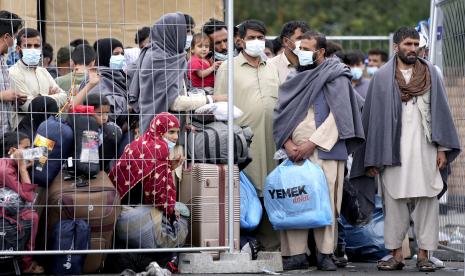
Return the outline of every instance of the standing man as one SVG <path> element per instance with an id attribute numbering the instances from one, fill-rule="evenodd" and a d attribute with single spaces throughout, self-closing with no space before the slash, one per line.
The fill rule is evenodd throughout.
<path id="1" fill-rule="evenodd" d="M 325 59 L 326 43 L 325 35 L 310 30 L 302 35 L 300 44 L 298 73 L 280 86 L 278 101 L 274 114 L 273 129 L 274 138 L 277 148 L 284 148 L 290 160 L 296 162 L 308 159 L 321 166 L 326 177 L 333 214 L 333 224 L 325 227 L 314 229 L 313 233 L 317 249 L 317 269 L 325 271 L 333 271 L 337 269 L 332 257 L 336 245 L 337 229 L 337 218 L 341 205 L 345 163 L 349 155 L 364 139 L 360 110 L 356 96 L 350 81 L 351 75 L 350 70 L 336 59 Z M 285 270 L 304 269 L 310 265 L 307 259 L 309 229 L 290 229 L 281 232 L 281 251 L 283 258 L 283 266 Z"/>
<path id="2" fill-rule="evenodd" d="M 261 21 L 253 20 L 246 20 L 239 26 L 239 33 L 241 40 L 241 53 L 234 58 L 234 105 L 241 109 L 244 113 L 235 123 L 242 126 L 250 126 L 255 134 L 251 146 L 251 151 L 253 160 L 247 167 L 245 171 L 257 190 L 259 197 L 263 200 L 263 189 L 266 177 L 275 167 L 276 163 L 273 158 L 275 151 L 272 135 L 272 116 L 278 94 L 279 80 L 276 68 L 261 59 L 265 46 L 265 40 L 266 30 L 264 25 Z M 265 212 L 258 230 L 257 238 L 266 250 L 277 250 L 279 246 L 279 233 L 273 230 Z M 215 94 L 227 94 L 227 60 L 218 69 L 215 85 Z"/>
<path id="3" fill-rule="evenodd" d="M 213 18 L 212 17 L 209 21 L 204 24 L 202 28 L 202 32 L 206 34 L 210 38 L 212 47 L 210 48 L 213 52 L 213 57 L 215 61 L 223 61 L 227 59 L 227 55 L 228 51 L 227 47 L 228 41 L 228 31 L 226 26 L 224 22 Z"/>
<path id="4" fill-rule="evenodd" d="M 22 25 L 22 19 L 16 14 L 4 10 L 0 12 L 0 137 L 3 137 L 4 133 L 14 130 L 17 127 L 13 125 L 12 114 L 16 109 L 17 105 L 21 105 L 25 102 L 26 97 L 21 95 L 16 91 L 10 88 L 10 82 L 8 69 L 3 56 L 8 53 L 10 48 L 11 49 L 15 47 L 14 43 L 15 37 Z"/>
<path id="5" fill-rule="evenodd" d="M 423 272 L 434 271 L 434 266 L 428 258 L 428 252 L 436 249 L 438 244 L 439 208 L 438 199 L 444 191 L 447 176 L 450 172 L 448 165 L 456 158 L 460 151 L 459 138 L 449 109 L 444 85 L 437 71 L 431 63 L 418 57 L 417 53 L 419 46 L 419 33 L 413 28 L 402 27 L 394 35 L 394 47 L 396 54 L 386 65 L 379 69 L 372 80 L 363 111 L 363 123 L 367 139 L 365 147 L 355 154 L 351 175 L 354 179 L 367 179 L 364 175 L 371 177 L 379 175 L 385 208 L 384 237 L 386 248 L 393 251 L 391 258 L 378 262 L 378 270 L 400 270 L 404 265 L 404 258 L 402 254 L 402 243 L 410 226 L 410 218 L 414 223 L 414 230 L 419 249 L 417 263 L 418 269 Z"/>
<path id="6" fill-rule="evenodd" d="M 368 61 L 367 72 L 370 77 L 372 77 L 376 71 L 388 61 L 388 54 L 384 51 L 380 49 L 375 48 L 368 51 Z"/>
<path id="7" fill-rule="evenodd" d="M 291 21 L 284 24 L 281 32 L 280 37 L 284 51 L 278 55 L 271 59 L 267 62 L 274 65 L 278 70 L 278 72 L 280 83 L 284 83 L 284 82 L 290 73 L 295 73 L 296 69 L 299 64 L 298 57 L 299 47 L 300 41 L 302 34 L 310 30 L 310 28 L 306 22 L 302 21 Z"/>

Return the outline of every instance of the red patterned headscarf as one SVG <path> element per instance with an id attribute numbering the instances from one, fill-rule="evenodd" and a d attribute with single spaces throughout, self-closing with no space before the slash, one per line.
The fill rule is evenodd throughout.
<path id="1" fill-rule="evenodd" d="M 140 137 L 127 146 L 123 154 L 114 167 L 110 171 L 109 176 L 122 198 L 137 184 L 142 181 L 144 195 L 143 200 L 143 204 L 153 204 L 158 208 L 164 211 L 169 215 L 173 213 L 176 200 L 176 191 L 170 166 L 168 144 L 163 140 L 163 136 L 170 128 L 180 128 L 180 123 L 174 115 L 164 112 L 155 117 L 151 122 L 149 129 Z"/>

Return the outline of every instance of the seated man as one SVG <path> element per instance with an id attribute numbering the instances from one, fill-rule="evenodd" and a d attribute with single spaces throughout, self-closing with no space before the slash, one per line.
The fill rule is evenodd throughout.
<path id="1" fill-rule="evenodd" d="M 12 88 L 19 92 L 22 95 L 28 96 L 26 102 L 22 105 L 18 107 L 18 116 L 13 116 L 15 127 L 23 118 L 20 112 L 27 112 L 30 104 L 33 99 L 39 96 L 48 96 L 54 99 L 60 108 L 62 106 L 66 103 L 67 95 L 64 91 L 59 88 L 55 81 L 47 70 L 39 65 L 41 57 L 41 50 L 42 40 L 39 32 L 35 29 L 25 28 L 18 33 L 17 39 L 20 50 L 20 54 L 21 60 L 19 61 L 9 69 L 10 80 Z"/>

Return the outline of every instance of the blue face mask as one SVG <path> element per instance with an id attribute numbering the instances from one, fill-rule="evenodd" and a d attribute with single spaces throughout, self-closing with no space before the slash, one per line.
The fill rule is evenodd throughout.
<path id="1" fill-rule="evenodd" d="M 297 53 L 298 58 L 300 67 L 301 66 L 304 66 L 313 64 L 314 60 L 313 59 L 314 52 L 312 51 L 299 50 Z"/>
<path id="2" fill-rule="evenodd" d="M 189 49 L 191 46 L 191 44 L 193 37 L 192 35 L 187 35 L 186 40 L 185 50 Z"/>
<path id="3" fill-rule="evenodd" d="M 123 55 L 119 54 L 120 55 L 112 55 L 110 59 L 110 64 L 109 64 L 111 69 L 113 69 L 122 70 L 125 65 L 125 59 Z"/>
<path id="4" fill-rule="evenodd" d="M 169 140 L 163 137 L 164 140 L 167 144 L 168 148 L 170 151 L 175 147 L 176 143 Z"/>
<path id="5" fill-rule="evenodd" d="M 378 67 L 374 66 L 368 66 L 367 69 L 367 73 L 371 76 L 373 76 L 378 69 Z"/>
<path id="6" fill-rule="evenodd" d="M 355 67 L 356 68 L 351 68 L 351 72 L 353 77 L 353 80 L 357 80 L 361 79 L 361 78 L 363 74 L 363 70 L 361 68 Z"/>
<path id="7" fill-rule="evenodd" d="M 36 66 L 38 65 L 41 58 L 41 50 L 39 49 L 22 49 L 22 59 L 25 64 L 29 66 Z"/>
<path id="8" fill-rule="evenodd" d="M 223 61 L 227 60 L 228 56 L 227 57 L 227 52 L 226 54 L 220 53 L 215 51 L 214 54 L 214 59 L 218 61 Z"/>

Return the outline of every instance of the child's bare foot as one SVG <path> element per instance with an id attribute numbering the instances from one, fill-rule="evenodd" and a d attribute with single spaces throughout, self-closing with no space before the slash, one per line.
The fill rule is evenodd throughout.
<path id="1" fill-rule="evenodd" d="M 41 266 L 36 263 L 38 262 L 33 261 L 29 268 L 24 270 L 23 271 L 24 274 L 43 274 L 44 272 L 44 268 Z"/>

